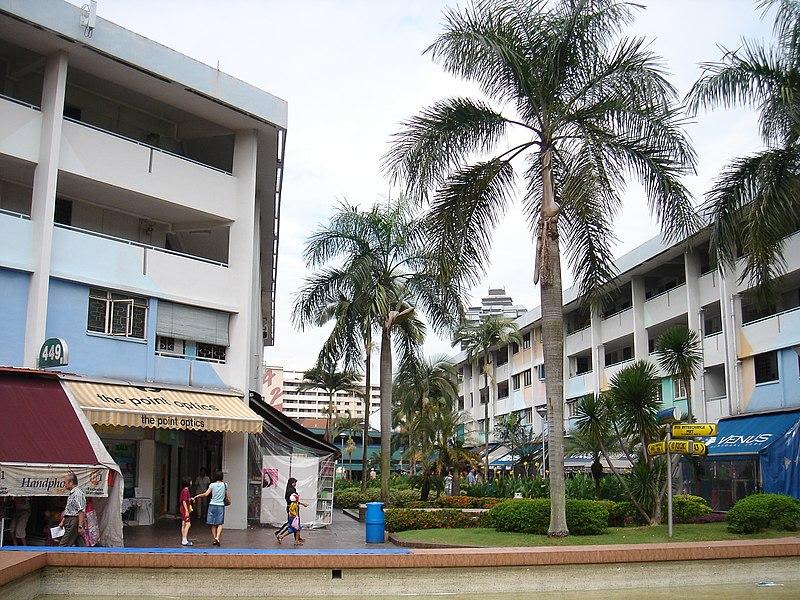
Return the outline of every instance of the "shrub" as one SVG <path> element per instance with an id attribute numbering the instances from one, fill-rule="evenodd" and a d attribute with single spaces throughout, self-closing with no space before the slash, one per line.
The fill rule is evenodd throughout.
<path id="1" fill-rule="evenodd" d="M 687 495 L 679 495 L 673 497 L 673 521 L 679 523 L 686 523 L 691 522 L 691 519 L 699 518 L 711 513 L 711 508 L 703 498 L 697 496 Z"/>
<path id="2" fill-rule="evenodd" d="M 583 499 L 588 500 L 595 499 L 595 487 L 593 478 L 583 473 L 577 473 L 576 475 L 565 480 L 565 493 L 567 498 L 572 499 Z"/>
<path id="3" fill-rule="evenodd" d="M 432 507 L 432 503 L 428 501 L 415 500 L 406 503 L 405 508 L 413 509 L 430 508 Z"/>
<path id="4" fill-rule="evenodd" d="M 469 496 L 440 496 L 436 502 L 437 506 L 445 508 L 467 508 L 471 506 L 472 500 Z"/>
<path id="5" fill-rule="evenodd" d="M 489 510 L 488 518 L 494 528 L 499 531 L 515 531 L 543 535 L 547 533 L 550 519 L 550 501 L 546 499 L 532 499 L 530 500 L 512 500 L 501 502 Z M 596 535 L 605 533 L 609 519 L 609 508 L 601 502 L 589 500 L 566 500 L 566 512 L 567 524 L 571 533 L 578 535 Z"/>
<path id="6" fill-rule="evenodd" d="M 400 508 L 405 507 L 410 502 L 420 501 L 420 491 L 412 489 L 393 489 L 390 490 L 390 505 Z"/>
<path id="7" fill-rule="evenodd" d="M 463 490 L 466 495 L 472 497 L 485 497 L 512 498 L 515 493 L 521 493 L 524 497 L 533 498 L 541 498 L 549 496 L 549 481 L 540 477 L 521 477 L 510 476 L 506 477 L 498 477 L 490 482 L 464 486 Z"/>
<path id="8" fill-rule="evenodd" d="M 601 490 L 601 497 L 606 500 L 611 500 L 617 502 L 627 501 L 628 497 L 623 486 L 615 475 L 611 474 L 606 474 L 601 480 L 600 486 Z"/>
<path id="9" fill-rule="evenodd" d="M 364 492 L 357 488 L 348 488 L 341 490 L 336 490 L 334 494 L 334 507 L 344 509 L 356 509 L 359 505 L 368 502 L 380 501 L 381 495 L 379 488 L 370 487 Z M 402 489 L 390 488 L 390 503 L 395 506 L 400 507 L 404 507 L 410 502 L 419 501 L 420 491 L 411 489 Z"/>
<path id="10" fill-rule="evenodd" d="M 792 497 L 779 494 L 754 494 L 738 501 L 730 510 L 727 515 L 728 529 L 736 533 L 754 533 L 769 528 L 792 531 L 797 530 L 800 523 L 800 503 Z"/>
<path id="11" fill-rule="evenodd" d="M 469 514 L 457 509 L 427 510 L 395 509 L 385 509 L 386 530 L 390 532 L 421 529 L 464 528 L 477 527 L 481 525 L 481 520 L 478 515 Z"/>
<path id="12" fill-rule="evenodd" d="M 356 509 L 362 500 L 362 494 L 360 489 L 349 488 L 342 490 L 335 490 L 334 495 L 334 505 L 336 508 L 347 509 Z"/>
<path id="13" fill-rule="evenodd" d="M 726 521 L 726 514 L 718 512 L 711 512 L 705 515 L 691 518 L 686 522 L 693 524 L 702 524 L 722 522 Z"/>

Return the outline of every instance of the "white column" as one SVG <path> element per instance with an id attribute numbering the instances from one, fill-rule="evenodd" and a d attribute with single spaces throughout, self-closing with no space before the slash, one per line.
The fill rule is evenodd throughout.
<path id="1" fill-rule="evenodd" d="M 602 376 L 604 367 L 604 354 L 602 342 L 602 322 L 599 307 L 593 307 L 591 310 L 590 320 L 591 328 L 591 337 L 592 367 L 593 373 L 593 392 L 598 395 L 601 391 Z"/>
<path id="2" fill-rule="evenodd" d="M 739 390 L 738 357 L 736 338 L 738 331 L 737 323 L 741 323 L 741 301 L 738 295 L 734 295 L 736 284 L 736 274 L 734 270 L 722 269 L 719 288 L 720 294 L 720 305 L 722 320 L 722 332 L 725 345 L 725 371 L 727 406 L 728 414 L 736 414 L 740 413 L 739 400 L 740 394 Z M 738 310 L 734 307 L 738 306 Z"/>
<path id="3" fill-rule="evenodd" d="M 137 487 L 139 491 L 138 497 L 147 498 L 151 499 L 151 505 L 149 511 L 143 508 L 137 509 L 137 520 L 139 525 L 151 525 L 155 517 L 154 513 L 155 509 L 154 488 L 155 441 L 151 439 L 147 439 L 138 441 L 137 474 Z"/>
<path id="4" fill-rule="evenodd" d="M 63 119 L 63 111 L 67 69 L 67 54 L 60 52 L 48 57 L 45 65 L 41 108 L 42 118 L 38 163 L 34 172 L 31 209 L 33 268 L 28 295 L 24 359 L 25 367 L 36 367 L 39 349 L 45 338 L 47 315 L 54 212 Z"/>
<path id="5" fill-rule="evenodd" d="M 224 480 L 228 485 L 229 493 L 231 497 L 231 505 L 225 508 L 225 527 L 231 529 L 247 529 L 247 456 L 248 446 L 247 433 L 228 432 L 224 434 L 222 464 L 224 476 Z"/>
<path id="6" fill-rule="evenodd" d="M 698 335 L 701 345 L 701 353 L 703 346 L 702 330 L 701 323 L 702 315 L 700 303 L 699 282 L 701 267 L 698 253 L 690 250 L 684 255 L 687 299 L 687 309 L 688 327 Z M 689 392 L 692 400 L 692 406 L 695 418 L 699 421 L 705 422 L 707 418 L 706 400 L 703 393 L 702 379 L 704 375 L 702 366 L 695 373 L 692 379 Z"/>
<path id="7" fill-rule="evenodd" d="M 634 337 L 634 356 L 636 360 L 647 360 L 649 355 L 649 342 L 647 330 L 645 324 L 645 313 L 644 309 L 646 298 L 645 283 L 643 277 L 634 277 L 631 282 Z"/>

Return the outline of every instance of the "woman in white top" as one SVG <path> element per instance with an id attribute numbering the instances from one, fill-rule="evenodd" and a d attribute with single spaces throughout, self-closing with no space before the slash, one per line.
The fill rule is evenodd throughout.
<path id="1" fill-rule="evenodd" d="M 220 546 L 220 538 L 223 528 L 225 508 L 225 499 L 227 491 L 227 485 L 223 481 L 223 472 L 217 471 L 214 475 L 214 480 L 205 492 L 197 495 L 193 499 L 210 496 L 207 517 L 207 524 L 211 526 L 211 531 L 213 538 L 213 545 Z"/>

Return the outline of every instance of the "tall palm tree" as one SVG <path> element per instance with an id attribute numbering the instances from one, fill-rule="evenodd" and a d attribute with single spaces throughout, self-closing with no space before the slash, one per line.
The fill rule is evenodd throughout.
<path id="1" fill-rule="evenodd" d="M 423 313 L 434 330 L 443 332 L 453 327 L 462 312 L 460 284 L 457 277 L 442 277 L 435 256 L 431 253 L 421 220 L 413 214 L 413 206 L 401 197 L 363 211 L 349 204 L 340 205 L 327 225 L 312 234 L 306 245 L 305 258 L 307 265 L 320 270 L 306 282 L 298 302 L 304 303 L 306 315 L 322 311 L 325 306 L 342 298 L 365 298 L 368 306 L 364 332 L 375 330 L 380 337 L 381 441 L 381 480 L 382 500 L 388 504 L 390 465 L 393 349 L 401 360 L 415 353 L 424 338 L 426 327 L 421 318 Z"/>
<path id="2" fill-rule="evenodd" d="M 476 322 L 464 322 L 455 333 L 454 343 L 460 343 L 462 348 L 466 350 L 469 364 L 479 364 L 483 361 L 482 373 L 484 378 L 484 386 L 487 391 L 487 398 L 484 404 L 484 480 L 488 482 L 489 470 L 489 405 L 492 395 L 489 381 L 490 377 L 494 386 L 492 354 L 491 349 L 499 346 L 505 347 L 513 343 L 522 344 L 522 339 L 515 321 L 509 318 L 496 315 L 490 315 L 480 321 Z"/>
<path id="3" fill-rule="evenodd" d="M 498 441 L 509 445 L 511 459 L 512 475 L 516 475 L 515 449 L 518 449 L 524 442 L 526 427 L 522 422 L 522 418 L 516 413 L 509 413 L 503 417 L 495 427 L 495 436 Z"/>
<path id="4" fill-rule="evenodd" d="M 386 167 L 418 201 L 431 201 L 430 227 L 436 234 L 445 272 L 477 283 L 487 263 L 493 229 L 502 219 L 515 192 L 515 171 L 521 171 L 525 184 L 522 204 L 536 240 L 535 281 L 540 283 L 551 459 L 551 536 L 568 535 L 564 508 L 563 327 L 560 235 L 565 237 L 567 260 L 587 301 L 598 302 L 615 276 L 612 258 L 613 221 L 619 210 L 627 176 L 643 183 L 649 207 L 661 224 L 666 240 L 680 239 L 695 229 L 697 220 L 687 191 L 679 179 L 694 167 L 695 157 L 675 106 L 676 92 L 664 75 L 662 63 L 643 39 L 621 36 L 621 29 L 631 21 L 636 5 L 618 0 L 486 0 L 445 12 L 445 30 L 426 51 L 450 73 L 476 83 L 498 109 L 483 101 L 460 97 L 438 102 L 403 124 L 386 159 Z"/>
<path id="5" fill-rule="evenodd" d="M 298 388 L 300 392 L 313 389 L 321 389 L 328 393 L 329 403 L 323 411 L 326 415 L 325 441 L 331 442 L 332 437 L 331 423 L 333 418 L 337 413 L 335 402 L 335 393 L 344 392 L 359 393 L 360 389 L 358 385 L 359 375 L 352 371 L 338 371 L 334 362 L 328 365 L 318 366 L 303 372 L 303 380 Z"/>
<path id="6" fill-rule="evenodd" d="M 755 107 L 760 113 L 760 137 L 766 149 L 732 160 L 722 172 L 707 195 L 704 209 L 711 228 L 711 246 L 720 264 L 732 269 L 740 253 L 746 258 L 742 278 L 757 286 L 762 304 L 774 296 L 774 279 L 784 272 L 784 238 L 800 228 L 800 113 L 797 109 L 797 99 L 800 95 L 800 80 L 797 75 L 800 64 L 800 3 L 794 0 L 762 0 L 758 3 L 765 13 L 773 6 L 777 7 L 774 22 L 775 39 L 772 45 L 745 39 L 737 50 L 723 49 L 722 60 L 703 64 L 704 72 L 687 95 L 690 110 L 695 113 L 702 109 L 726 108 L 738 105 Z"/>
<path id="7" fill-rule="evenodd" d="M 655 344 L 655 353 L 658 364 L 668 375 L 680 378 L 686 393 L 688 419 L 690 423 L 694 420 L 691 393 L 691 382 L 696 373 L 703 363 L 703 353 L 700 339 L 698 333 L 683 325 L 675 325 L 667 330 L 658 337 Z"/>

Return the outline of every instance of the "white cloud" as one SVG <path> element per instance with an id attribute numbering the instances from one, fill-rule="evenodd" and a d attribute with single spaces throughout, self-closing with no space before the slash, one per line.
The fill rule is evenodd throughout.
<path id="1" fill-rule="evenodd" d="M 261 1 L 231 0 L 224 1 L 101 0 L 99 15 L 205 62 L 275 94 L 289 101 L 289 127 L 283 197 L 277 304 L 276 345 L 265 352 L 268 362 L 303 369 L 312 362 L 323 337 L 320 331 L 298 333 L 290 327 L 291 301 L 305 273 L 301 255 L 306 234 L 327 218 L 338 197 L 366 205 L 387 194 L 390 187 L 380 173 L 379 160 L 399 122 L 440 97 L 474 92 L 473 88 L 446 75 L 421 52 L 440 32 L 443 3 L 423 0 L 386 2 Z M 654 51 L 662 55 L 680 93 L 685 94 L 699 73 L 698 63 L 719 58 L 717 43 L 737 48 L 739 36 L 770 37 L 770 24 L 761 22 L 749 0 L 651 0 L 630 31 L 651 40 Z M 759 146 L 754 115 L 744 110 L 700 115 L 689 128 L 699 156 L 698 174 L 686 182 L 699 199 L 728 158 L 753 151 Z M 518 303 L 531 307 L 539 303 L 532 281 L 533 247 L 519 209 L 513 209 L 497 232 L 486 282 L 474 290 L 476 298 L 490 285 L 504 285 Z M 625 208 L 617 223 L 618 253 L 629 250 L 657 233 L 637 186 L 631 186 L 625 197 Z M 432 339 L 426 348 L 432 351 L 448 350 L 447 342 Z"/>

